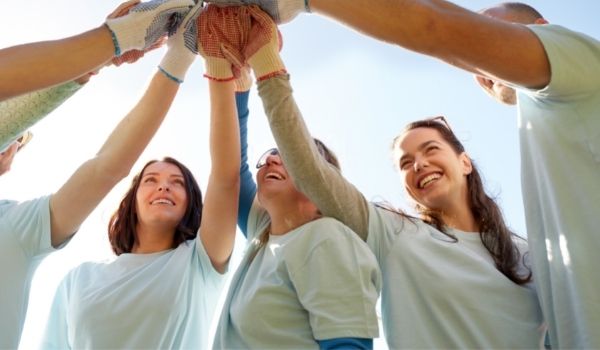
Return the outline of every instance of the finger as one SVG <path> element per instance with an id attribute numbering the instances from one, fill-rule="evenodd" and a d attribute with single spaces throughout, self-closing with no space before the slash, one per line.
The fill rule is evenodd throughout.
<path id="1" fill-rule="evenodd" d="M 130 9 L 137 5 L 142 1 L 140 0 L 130 0 L 126 2 L 125 2 L 120 5 L 111 13 L 107 16 L 107 19 L 112 19 L 120 17 L 125 15 L 129 13 Z"/>

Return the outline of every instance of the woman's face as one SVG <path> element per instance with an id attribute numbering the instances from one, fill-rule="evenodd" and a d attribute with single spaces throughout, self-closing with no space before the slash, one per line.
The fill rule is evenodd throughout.
<path id="1" fill-rule="evenodd" d="M 270 199 L 280 198 L 291 199 L 297 196 L 303 196 L 302 193 L 297 190 L 282 161 L 280 156 L 276 150 L 272 150 L 261 157 L 260 166 L 256 176 L 257 180 L 258 200 L 265 205 Z"/>
<path id="2" fill-rule="evenodd" d="M 432 128 L 420 127 L 407 132 L 397 141 L 395 149 L 397 163 L 403 176 L 405 189 L 415 201 L 431 210 L 443 210 L 450 205 L 464 204 L 459 201 L 464 200 L 467 188 L 466 176 L 470 173 L 472 169 L 470 160 L 465 153 L 457 155 L 448 142 L 446 142 L 438 131 Z"/>
<path id="3" fill-rule="evenodd" d="M 139 224 L 164 226 L 175 229 L 185 214 L 188 204 L 185 180 L 181 171 L 176 165 L 165 162 L 157 162 L 148 166 L 143 172 L 136 195 L 136 204 Z"/>

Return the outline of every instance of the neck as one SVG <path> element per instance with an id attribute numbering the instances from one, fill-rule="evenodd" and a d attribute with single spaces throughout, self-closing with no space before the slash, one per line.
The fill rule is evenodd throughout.
<path id="1" fill-rule="evenodd" d="M 294 229 L 321 217 L 316 207 L 310 201 L 299 201 L 289 205 L 274 205 L 267 207 L 265 207 L 269 214 L 271 219 L 271 234 L 276 235 L 282 235 L 289 232 Z"/>
<path id="2" fill-rule="evenodd" d="M 170 249 L 172 248 L 174 233 L 174 229 L 170 228 L 172 234 L 165 234 L 169 232 L 169 228 L 161 227 L 149 227 L 145 225 L 138 224 L 136 230 L 136 241 L 132 250 L 132 253 L 142 254 L 146 254 L 158 252 Z"/>

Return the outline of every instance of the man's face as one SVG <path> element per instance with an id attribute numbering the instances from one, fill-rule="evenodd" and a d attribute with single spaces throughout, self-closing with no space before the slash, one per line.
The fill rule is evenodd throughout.
<path id="1" fill-rule="evenodd" d="M 0 175 L 2 175 L 10 170 L 12 163 L 17 152 L 19 148 L 19 144 L 17 142 L 13 142 L 4 152 L 0 153 Z"/>

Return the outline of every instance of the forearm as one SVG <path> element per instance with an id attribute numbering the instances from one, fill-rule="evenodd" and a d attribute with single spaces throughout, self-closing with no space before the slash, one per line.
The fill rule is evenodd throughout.
<path id="1" fill-rule="evenodd" d="M 104 25 L 97 28 L 81 34 L 60 40 L 40 42 L 15 46 L 0 50 L 0 101 L 32 91 L 41 89 L 72 80 L 104 64 L 114 56 L 114 46 L 110 32 Z"/>
<path id="2" fill-rule="evenodd" d="M 247 124 L 249 116 L 248 101 L 249 95 L 249 91 L 243 92 L 236 92 L 236 105 L 238 115 L 241 159 L 239 173 L 240 171 L 240 189 L 238 207 L 238 225 L 243 234 L 247 237 L 247 225 L 249 213 L 257 191 L 257 188 L 248 164 L 248 133 Z"/>
<path id="3" fill-rule="evenodd" d="M 209 84 L 211 108 L 210 137 L 211 171 L 207 187 L 203 210 L 203 218 L 200 229 L 201 239 L 214 268 L 218 271 L 223 272 L 232 253 L 235 237 L 239 189 L 239 173 L 240 155 L 239 134 L 233 82 L 217 82 L 209 79 Z"/>
<path id="4" fill-rule="evenodd" d="M 311 199 L 323 214 L 337 219 L 355 231 L 361 238 L 366 239 L 368 231 L 368 204 L 363 195 L 320 155 L 306 126 L 292 95 L 292 91 L 288 75 L 281 75 L 259 82 L 258 88 L 272 132 L 287 170 L 291 175 L 297 188 Z"/>
<path id="5" fill-rule="evenodd" d="M 2 117 L 0 120 L 0 149 L 2 149 L 9 143 L 54 110 L 79 90 L 83 86 L 75 82 L 68 82 L 68 83 L 19 96 L 0 102 L 0 114 Z"/>
<path id="6" fill-rule="evenodd" d="M 473 12 L 449 2 L 441 0 L 377 0 L 369 2 L 368 6 L 356 1 L 334 0 L 310 0 L 311 11 L 331 17 L 365 34 L 419 53 L 435 57 L 470 72 L 528 87 L 544 86 L 549 81 L 550 73 L 545 51 L 538 39 L 529 29 L 522 25 L 492 18 Z"/>

